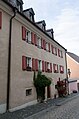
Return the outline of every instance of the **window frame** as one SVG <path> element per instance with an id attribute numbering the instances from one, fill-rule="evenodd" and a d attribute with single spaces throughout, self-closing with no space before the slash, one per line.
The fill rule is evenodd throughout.
<path id="1" fill-rule="evenodd" d="M 54 73 L 59 73 L 58 66 L 58 64 L 53 64 L 53 69 Z"/>
<path id="2" fill-rule="evenodd" d="M 32 69 L 32 58 L 30 57 L 26 57 L 26 61 L 27 65 L 26 69 L 27 71 L 31 71 Z"/>
<path id="3" fill-rule="evenodd" d="M 33 42 L 32 41 L 32 37 L 31 33 L 33 33 L 31 31 L 27 29 L 26 32 L 26 41 L 29 43 Z M 28 33 L 28 34 L 27 35 L 27 33 Z"/>
<path id="4" fill-rule="evenodd" d="M 31 96 L 32 94 L 32 89 L 26 89 L 26 96 Z"/>
<path id="5" fill-rule="evenodd" d="M 42 44 L 42 40 L 40 36 L 37 35 L 36 37 L 37 47 L 39 48 L 43 47 L 40 45 Z"/>

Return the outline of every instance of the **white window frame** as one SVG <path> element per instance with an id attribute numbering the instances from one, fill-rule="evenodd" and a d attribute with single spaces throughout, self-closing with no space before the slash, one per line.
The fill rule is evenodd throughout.
<path id="1" fill-rule="evenodd" d="M 26 30 L 26 41 L 29 43 L 31 43 L 31 31 L 30 30 Z"/>
<path id="2" fill-rule="evenodd" d="M 37 45 L 40 49 L 41 47 L 41 43 L 42 41 L 40 37 L 38 35 L 37 37 Z"/>
<path id="3" fill-rule="evenodd" d="M 38 68 L 41 72 L 42 70 L 42 61 L 40 60 L 38 60 Z"/>
<path id="4" fill-rule="evenodd" d="M 32 69 L 32 59 L 29 57 L 27 57 L 27 62 L 26 60 L 27 64 L 27 67 L 31 67 Z"/>
<path id="5" fill-rule="evenodd" d="M 49 51 L 49 47 L 47 41 L 46 44 L 46 50 Z"/>
<path id="6" fill-rule="evenodd" d="M 50 63 L 47 63 L 47 69 L 50 69 Z"/>

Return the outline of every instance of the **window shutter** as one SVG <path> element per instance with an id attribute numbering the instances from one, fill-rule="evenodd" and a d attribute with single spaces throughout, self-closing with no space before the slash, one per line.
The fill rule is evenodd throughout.
<path id="1" fill-rule="evenodd" d="M 52 63 L 50 63 L 50 72 L 52 72 Z"/>
<path id="2" fill-rule="evenodd" d="M 52 53 L 53 55 L 54 53 L 54 49 L 53 45 L 51 45 Z"/>
<path id="3" fill-rule="evenodd" d="M 22 56 L 22 70 L 26 70 L 27 67 L 26 58 L 25 56 Z"/>
<path id="4" fill-rule="evenodd" d="M 43 39 L 41 39 L 41 47 L 43 50 Z"/>
<path id="5" fill-rule="evenodd" d="M 45 72 L 47 72 L 47 62 L 45 62 Z"/>
<path id="6" fill-rule="evenodd" d="M 50 43 L 48 43 L 49 53 L 50 51 Z"/>
<path id="7" fill-rule="evenodd" d="M 60 58 L 60 50 L 58 48 L 58 55 Z"/>
<path id="8" fill-rule="evenodd" d="M 35 71 L 35 60 L 36 59 L 32 58 L 32 70 Z"/>
<path id="9" fill-rule="evenodd" d="M 43 42 L 43 49 L 46 50 L 46 43 L 44 39 Z"/>
<path id="10" fill-rule="evenodd" d="M 32 40 L 32 44 L 35 44 L 35 42 L 34 39 L 35 41 L 34 37 L 34 33 L 32 31 L 31 36 Z"/>
<path id="11" fill-rule="evenodd" d="M 44 73 L 44 65 L 45 65 L 43 60 L 42 63 L 42 70 Z"/>
<path id="12" fill-rule="evenodd" d="M 37 72 L 38 70 L 38 59 L 35 59 L 35 68 Z"/>
<path id="13" fill-rule="evenodd" d="M 26 38 L 26 29 L 23 25 L 22 28 L 22 40 L 24 40 L 25 42 Z"/>
<path id="14" fill-rule="evenodd" d="M 36 34 L 34 34 L 34 42 L 37 47 L 37 43 Z"/>
<path id="15" fill-rule="evenodd" d="M 58 65 L 57 64 L 53 64 L 54 73 L 57 73 L 58 71 Z"/>
<path id="16" fill-rule="evenodd" d="M 55 55 L 57 55 L 57 48 L 55 46 Z"/>
<path id="17" fill-rule="evenodd" d="M 2 12 L 0 12 L 0 30 L 2 27 Z"/>

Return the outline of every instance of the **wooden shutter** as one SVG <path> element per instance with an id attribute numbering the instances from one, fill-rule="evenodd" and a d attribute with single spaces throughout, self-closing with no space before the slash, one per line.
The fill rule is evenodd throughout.
<path id="1" fill-rule="evenodd" d="M 52 53 L 53 55 L 54 53 L 54 49 L 53 45 L 51 45 Z"/>
<path id="2" fill-rule="evenodd" d="M 26 29 L 23 25 L 22 28 L 22 40 L 26 40 Z"/>
<path id="3" fill-rule="evenodd" d="M 36 37 L 37 37 L 35 33 L 34 36 L 34 42 L 37 47 L 37 41 Z"/>
<path id="4" fill-rule="evenodd" d="M 32 58 L 32 70 L 35 71 L 35 60 L 36 59 Z"/>
<path id="5" fill-rule="evenodd" d="M 43 39 L 41 39 L 41 47 L 43 50 Z"/>
<path id="6" fill-rule="evenodd" d="M 47 62 L 45 62 L 45 72 L 47 72 Z"/>
<path id="7" fill-rule="evenodd" d="M 26 70 L 27 66 L 27 61 L 25 56 L 22 56 L 22 70 Z"/>
<path id="8" fill-rule="evenodd" d="M 57 55 L 57 48 L 55 46 L 55 55 Z"/>
<path id="9" fill-rule="evenodd" d="M 32 44 L 35 44 L 35 42 L 34 39 L 35 41 L 34 37 L 34 33 L 32 31 L 31 36 L 32 40 Z"/>
<path id="10" fill-rule="evenodd" d="M 43 40 L 43 49 L 46 50 L 46 43 L 44 39 Z"/>
<path id="11" fill-rule="evenodd" d="M 45 65 L 44 61 L 42 61 L 42 70 L 44 73 L 44 69 Z"/>
<path id="12" fill-rule="evenodd" d="M 50 51 L 50 43 L 48 43 L 49 53 Z"/>
<path id="13" fill-rule="evenodd" d="M 60 58 L 60 50 L 58 48 L 58 55 Z"/>
<path id="14" fill-rule="evenodd" d="M 38 71 L 38 59 L 35 59 L 35 70 Z"/>
<path id="15" fill-rule="evenodd" d="M 52 63 L 50 63 L 50 72 L 52 72 Z"/>
<path id="16" fill-rule="evenodd" d="M 0 12 L 0 30 L 2 27 L 2 12 Z"/>
<path id="17" fill-rule="evenodd" d="M 57 73 L 57 64 L 53 64 L 54 73 Z"/>

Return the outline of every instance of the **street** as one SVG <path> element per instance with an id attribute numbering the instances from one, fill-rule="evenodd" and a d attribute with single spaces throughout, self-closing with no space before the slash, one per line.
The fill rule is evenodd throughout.
<path id="1" fill-rule="evenodd" d="M 39 113 L 32 116 L 33 117 L 23 118 L 26 119 L 79 119 L 79 96 L 70 101 L 65 103 L 66 104 L 56 106 L 54 109 L 52 107 L 48 110 L 40 112 Z"/>

